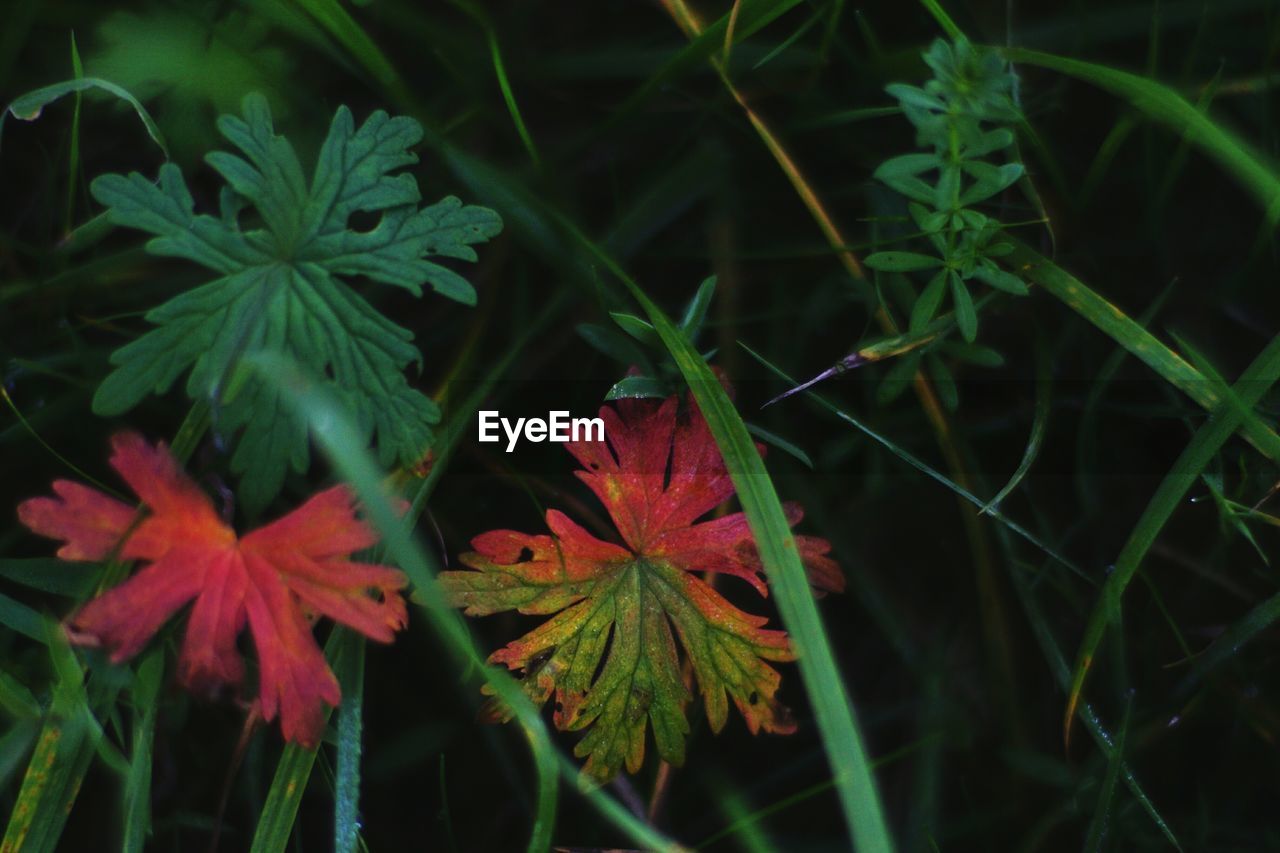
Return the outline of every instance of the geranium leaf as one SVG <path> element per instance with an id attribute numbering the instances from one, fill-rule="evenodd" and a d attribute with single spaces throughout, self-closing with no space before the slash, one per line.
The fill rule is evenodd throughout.
<path id="1" fill-rule="evenodd" d="M 176 613 L 192 604 L 178 665 L 178 680 L 197 693 L 210 693 L 225 685 L 239 686 L 246 676 L 237 641 L 246 626 L 252 635 L 259 665 L 257 703 L 264 720 L 280 717 L 285 739 L 309 746 L 317 744 L 330 708 L 341 700 L 340 688 L 313 637 L 309 616 L 326 616 L 380 642 L 390 642 L 405 623 L 404 576 L 394 568 L 351 561 L 348 555 L 376 544 L 378 535 L 355 515 L 352 495 L 343 485 L 321 492 L 284 517 L 240 537 L 219 517 L 209 497 L 188 477 L 163 445 L 151 446 L 133 432 L 115 436 L 111 464 L 144 503 L 149 513 L 136 525 L 137 508 L 81 484 L 61 479 L 53 483 L 54 496 L 29 499 L 18 506 L 19 520 L 35 533 L 63 542 L 57 555 L 64 560 L 97 562 L 113 554 L 145 564 L 134 576 L 89 601 L 66 621 L 71 641 L 105 649 L 114 664 L 133 658 Z"/>
<path id="2" fill-rule="evenodd" d="M 365 435 L 376 442 L 381 462 L 410 464 L 431 442 L 430 425 L 440 418 L 435 404 L 408 384 L 403 369 L 422 360 L 410 332 L 385 318 L 349 286 L 349 277 L 358 276 L 421 294 L 423 284 L 460 303 L 475 304 L 474 290 L 460 275 L 430 259 L 476 260 L 472 245 L 498 234 L 502 225 L 496 213 L 449 198 L 419 209 L 420 193 L 412 175 L 394 172 L 417 161 L 410 148 L 422 139 L 422 129 L 414 120 L 375 112 L 358 128 L 346 107 L 337 110 L 309 185 L 292 145 L 275 131 L 265 97 L 250 94 L 243 103 L 243 117 L 222 116 L 217 127 L 241 153 L 213 152 L 205 159 L 227 181 L 219 217 L 196 213 L 193 199 L 177 166 L 165 163 L 155 184 L 138 174 L 100 176 L 90 187 L 113 223 L 152 233 L 147 249 L 154 254 L 188 259 L 213 271 L 219 277 L 150 311 L 146 318 L 157 327 L 113 354 L 114 370 L 95 393 L 94 410 L 103 415 L 121 414 L 152 393 L 163 393 L 188 369 L 187 393 L 194 399 L 211 398 L 218 403 L 218 428 L 241 434 L 231 467 L 242 476 L 240 499 L 252 510 L 260 509 L 277 493 L 289 468 L 303 472 L 309 463 L 304 425 L 258 377 L 236 371 L 243 354 L 256 349 L 279 349 L 333 379 Z M 244 206 L 255 210 L 263 227 L 243 228 L 240 220 Z M 371 229 L 354 230 L 350 220 L 356 214 L 378 217 Z"/>
<path id="3" fill-rule="evenodd" d="M 662 401 L 626 400 L 601 410 L 607 442 L 572 442 L 568 447 L 585 468 L 577 473 L 605 505 L 618 529 L 621 545 L 600 540 L 555 509 L 546 513 L 551 536 L 496 530 L 473 538 L 474 551 L 459 558 L 470 570 L 441 572 L 441 586 L 452 602 L 476 617 L 510 610 L 552 618 L 491 656 L 491 660 L 523 673 L 525 690 L 538 705 L 554 697 L 556 726 L 562 730 L 585 731 L 574 752 L 587 760 L 583 772 L 600 781 L 641 768 L 649 729 L 659 756 L 673 764 L 683 762 L 688 725 L 684 709 L 691 695 L 681 676 L 681 647 L 690 665 L 712 730 L 718 732 L 727 722 L 730 701 L 738 708 L 751 731 L 793 732 L 789 711 L 775 698 L 781 677 L 770 664 L 794 659 L 785 632 L 763 627 L 767 620 L 739 609 L 693 572 L 714 572 L 739 576 L 764 593 L 762 568 L 745 516 L 736 513 L 698 524 L 700 518 L 733 494 L 733 486 L 702 415 L 691 405 L 679 416 L 675 396 Z M 815 587 L 841 590 L 844 582 L 824 540 L 801 536 L 795 541 Z M 801 520 L 799 507 L 790 506 L 789 522 Z"/>

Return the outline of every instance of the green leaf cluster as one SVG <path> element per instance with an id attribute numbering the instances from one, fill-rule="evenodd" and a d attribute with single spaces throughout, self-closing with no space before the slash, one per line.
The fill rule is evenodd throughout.
<path id="1" fill-rule="evenodd" d="M 156 184 L 137 173 L 100 175 L 90 189 L 113 223 L 154 234 L 147 247 L 151 254 L 188 259 L 215 272 L 216 278 L 151 310 L 145 317 L 156 327 L 111 355 L 115 367 L 94 396 L 94 410 L 101 415 L 121 415 L 152 393 L 163 393 L 188 370 L 187 394 L 213 403 L 218 431 L 237 438 L 230 468 L 241 477 L 239 497 L 251 512 L 261 509 L 278 492 L 289 469 L 302 472 L 310 465 L 306 423 L 283 402 L 280 390 L 239 366 L 245 353 L 257 350 L 281 350 L 329 379 L 384 464 L 412 464 L 429 448 L 440 411 L 429 398 L 409 385 L 403 369 L 422 360 L 412 333 L 381 314 L 348 283 L 355 277 L 400 287 L 420 297 L 424 285 L 463 304 L 475 304 L 475 291 L 461 276 L 430 258 L 476 261 L 473 244 L 487 241 L 502 229 L 497 213 L 449 197 L 421 209 L 417 180 L 399 170 L 417 161 L 411 150 L 423 137 L 419 123 L 377 111 L 357 128 L 347 107 L 338 108 L 309 183 L 291 143 L 275 133 L 267 99 L 252 93 L 243 101 L 243 117 L 221 116 L 217 128 L 242 153 L 212 152 L 204 160 L 225 179 L 218 215 L 198 214 L 179 167 L 166 162 Z M 355 230 L 350 221 L 354 215 L 377 218 L 372 226 Z"/>
<path id="2" fill-rule="evenodd" d="M 649 322 L 631 313 L 611 310 L 610 316 L 617 328 L 593 324 L 579 324 L 577 332 L 590 346 L 624 366 L 630 373 L 613 385 L 605 396 L 606 400 L 637 398 L 661 399 L 679 393 L 683 387 L 683 381 L 676 366 L 671 362 L 656 330 Z M 716 276 L 710 276 L 703 280 L 683 311 L 679 326 L 691 341 L 696 339 L 703 328 L 716 285 Z M 703 355 L 707 361 L 715 354 L 713 350 Z"/>
<path id="3" fill-rule="evenodd" d="M 937 39 L 923 57 L 934 75 L 922 88 L 898 83 L 887 87 L 917 131 L 917 146 L 926 150 L 893 157 L 876 169 L 875 177 L 908 199 L 908 210 L 929 251 L 883 251 L 866 257 L 867 267 L 897 273 L 930 272 L 929 281 L 914 302 L 910 317 L 910 331 L 920 331 L 937 313 L 949 293 L 958 329 L 969 343 L 976 339 L 978 319 L 968 282 L 976 280 L 992 288 L 1023 296 L 1028 290 L 1022 279 L 999 268 L 994 260 L 1011 252 L 1012 246 L 997 239 L 1002 224 L 976 208 L 1014 184 L 1024 173 L 1021 163 L 992 163 L 991 159 L 1012 147 L 1015 138 L 1008 126 L 1020 116 L 1014 100 L 1016 79 L 1003 58 L 974 46 L 961 36 L 953 44 Z"/>

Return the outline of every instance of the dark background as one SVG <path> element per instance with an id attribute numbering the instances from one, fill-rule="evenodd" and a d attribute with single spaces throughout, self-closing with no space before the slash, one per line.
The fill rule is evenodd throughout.
<path id="1" fill-rule="evenodd" d="M 690 61 L 629 101 L 688 42 L 657 2 L 484 3 L 478 18 L 449 3 L 341 3 L 391 61 L 396 77 L 380 81 L 293 2 L 105 4 L 8 0 L 0 43 L 0 100 L 70 76 L 72 31 L 87 70 L 133 89 L 155 114 L 202 207 L 216 203 L 217 181 L 199 158 L 221 144 L 212 122 L 250 90 L 264 91 L 307 164 L 338 105 L 414 113 L 429 129 L 416 173 L 427 201 L 449 194 L 497 208 L 508 227 L 464 273 L 481 293 L 477 309 L 371 288 L 365 294 L 416 335 L 427 359 L 417 385 L 461 401 L 540 310 L 555 312 L 494 388 L 489 407 L 517 417 L 563 408 L 587 417 L 627 367 L 593 350 L 574 328 L 633 308 L 545 211 L 556 209 L 605 246 L 670 313 L 678 312 L 707 274 L 720 279 L 702 344 L 734 381 L 743 416 L 805 449 L 815 470 L 774 449 L 768 462 L 781 496 L 807 505 L 802 532 L 830 538 L 850 589 L 820 604 L 874 757 L 889 818 L 905 850 L 1068 850 L 1081 848 L 1094 817 L 1107 764 L 1080 727 L 1064 752 L 1061 725 L 1065 696 L 1035 629 L 1047 630 L 1070 664 L 1102 580 L 1152 493 L 1205 413 L 1073 312 L 1043 291 L 984 310 L 979 339 L 1005 356 L 998 369 L 952 363 L 961 394 L 952 429 L 984 499 L 998 491 L 1021 459 L 1032 422 L 1038 356 L 1051 366 L 1051 416 L 1037 463 L 1003 510 L 1085 571 L 1085 582 L 991 521 L 983 523 L 996 599 L 980 603 L 977 565 L 953 494 L 802 398 L 758 410 L 785 387 L 735 344 L 742 341 L 798 377 L 812 375 L 876 335 L 874 282 L 850 279 L 743 113 L 704 61 Z M 1172 347 L 1184 340 L 1233 378 L 1267 342 L 1277 324 L 1276 243 L 1253 199 L 1216 165 L 1118 99 L 1073 79 L 1018 67 L 1027 128 L 1020 149 L 1050 221 L 1015 231 L 1135 318 Z M 1277 590 L 1273 531 L 1254 523 L 1259 553 L 1223 518 L 1202 481 L 1166 528 L 1126 596 L 1122 636 L 1108 643 L 1086 694 L 1111 730 L 1132 702 L 1127 754 L 1138 780 L 1186 850 L 1259 850 L 1280 847 L 1276 633 L 1268 628 L 1210 677 L 1188 685 L 1177 631 L 1195 652 Z M 155 171 L 162 159 L 130 111 L 86 97 L 81 117 L 79 173 L 68 174 L 71 105 L 59 102 L 34 123 L 7 121 L 0 151 L 0 363 L 6 390 L 44 442 L 104 479 L 106 438 L 121 425 L 92 417 L 87 406 L 111 351 L 145 328 L 140 313 L 204 278 L 194 266 L 146 257 L 137 233 L 118 232 L 82 253 L 58 250 L 67 228 L 97 212 L 85 182 L 104 171 Z M 941 31 L 916 3 L 804 2 L 732 50 L 731 78 L 784 141 L 861 256 L 898 203 L 869 177 L 881 160 L 913 149 L 913 130 L 900 114 L 860 119 L 849 111 L 893 105 L 884 85 L 927 78 L 920 53 Z M 477 701 L 416 611 L 407 634 L 368 655 L 362 806 L 369 849 L 520 850 L 532 815 L 532 773 L 520 732 L 475 722 Z M 1214 86 L 1210 115 L 1275 154 L 1280 6 L 1264 2 L 952 2 L 948 11 L 977 42 L 1033 47 L 1149 74 L 1195 100 Z M 774 807 L 758 825 L 779 850 L 840 850 L 849 843 L 796 667 L 785 666 L 782 694 L 801 724 L 794 737 L 750 737 L 738 717 L 713 737 L 696 705 L 686 767 L 676 772 L 657 825 L 693 846 L 745 815 Z M 449 563 L 474 535 L 500 526 L 540 533 L 542 507 L 599 512 L 561 447 L 477 445 L 472 422 L 419 530 Z M 201 704 L 168 687 L 156 736 L 154 847 L 204 850 L 244 714 L 234 703 Z M 66 472 L 7 411 L 0 413 L 0 552 L 44 556 L 48 546 L 18 529 L 10 508 Z M 886 366 L 874 364 L 821 389 L 833 402 L 940 470 L 947 470 L 915 397 L 876 400 Z M 221 847 L 247 846 L 280 749 L 275 728 L 257 734 L 232 782 Z M 117 822 L 116 779 L 100 766 L 90 773 L 63 838 L 66 849 L 97 849 Z M 1252 506 L 1278 477 L 1274 467 L 1237 438 L 1211 466 L 1232 499 Z M 1149 817 L 1124 787 L 1116 794 L 1103 850 L 1169 849 Z M 626 845 L 626 838 L 566 789 L 554 838 L 569 848 Z M 323 755 L 300 813 L 297 850 L 331 847 L 332 773 Z M 1 662 L 37 692 L 49 677 L 42 649 L 3 631 Z M 187 405 L 179 392 L 145 401 L 126 422 L 155 437 L 172 435 Z M 504 104 L 486 39 L 488 22 L 540 160 L 533 165 Z M 486 651 L 515 638 L 535 620 L 501 615 L 472 623 Z M 623 802 L 648 802 L 657 762 L 652 752 L 643 772 L 614 785 Z M 1042 218 L 1025 196 L 1011 190 L 992 211 L 1008 223 Z M 61 615 L 69 604 L 0 581 L 0 591 Z M 733 581 L 720 587 L 749 611 L 772 613 L 772 606 Z M 278 501 L 285 508 L 326 475 L 319 464 Z M 0 809 L 10 809 L 24 762 L 5 774 Z M 196 462 L 215 474 L 226 461 L 205 446 Z M 707 849 L 752 849 L 742 837 L 724 837 Z M 709 21 L 729 4 L 699 4 Z"/>

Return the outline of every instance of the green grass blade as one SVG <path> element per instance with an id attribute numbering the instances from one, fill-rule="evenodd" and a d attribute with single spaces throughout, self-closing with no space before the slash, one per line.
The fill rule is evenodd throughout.
<path id="1" fill-rule="evenodd" d="M 1267 221 L 1272 225 L 1280 221 L 1280 171 L 1263 154 L 1237 135 L 1216 123 L 1175 90 L 1143 76 L 1093 63 L 1022 48 L 995 48 L 1012 62 L 1043 67 L 1089 82 L 1127 100 L 1142 113 L 1169 126 L 1216 161 L 1238 180 L 1242 188 L 1256 197 L 1263 207 Z"/>
<path id="2" fill-rule="evenodd" d="M 36 718 L 19 718 L 0 737 L 0 786 L 6 789 L 29 754 L 41 730 L 40 720 Z"/>
<path id="3" fill-rule="evenodd" d="M 3 838 L 0 842 L 0 853 L 38 853 L 55 850 L 69 811 L 94 754 L 93 745 L 85 747 L 90 732 L 80 717 L 63 718 L 52 713 L 40 732 Z"/>
<path id="4" fill-rule="evenodd" d="M 892 851 L 894 847 L 852 704 L 841 678 L 783 509 L 751 436 L 727 394 L 698 351 L 644 291 L 610 257 L 579 233 L 579 241 L 624 284 L 648 317 L 680 369 L 720 449 L 752 531 L 783 622 L 795 645 L 800 670 L 834 776 L 845 819 L 858 851 Z"/>
<path id="5" fill-rule="evenodd" d="M 854 427 L 914 468 L 977 507 L 982 508 L 988 503 L 881 434 L 875 431 L 810 389 L 803 391 L 808 398 L 840 419 Z M 1005 515 L 997 508 L 991 508 L 987 514 L 1002 525 L 1087 582 L 1093 582 L 1091 577 L 1062 554 L 1025 528 Z M 778 367 L 745 345 L 740 343 L 743 349 L 761 364 L 776 375 L 794 386 L 797 382 Z"/>
<path id="6" fill-rule="evenodd" d="M 90 90 L 104 91 L 129 104 L 146 129 L 148 134 L 168 160 L 169 152 L 162 133 L 149 113 L 137 98 L 123 88 L 109 81 L 93 77 L 78 77 L 36 89 L 15 98 L 0 114 L 0 140 L 2 136 L 5 119 L 10 115 L 24 121 L 33 121 L 39 118 L 44 108 L 53 102 L 69 94 L 77 94 Z"/>
<path id="7" fill-rule="evenodd" d="M 454 5 L 473 18 L 484 31 L 494 72 L 505 104 L 513 124 L 535 168 L 541 167 L 541 159 L 537 148 L 525 122 L 514 93 L 506 68 L 497 34 L 492 22 L 484 9 L 469 0 L 451 0 Z"/>
<path id="8" fill-rule="evenodd" d="M 304 748 L 294 744 L 287 744 L 279 761 L 260 816 L 250 848 L 251 853 L 279 853 L 285 849 L 291 836 L 298 809 L 317 757 L 317 750 Z M 326 654 L 330 651 L 327 645 Z"/>
<path id="9" fill-rule="evenodd" d="M 1183 357 L 1177 354 L 1120 309 L 1073 276 L 1016 239 L 1005 236 L 1016 247 L 1006 260 L 1014 271 L 1043 288 L 1115 341 L 1206 410 L 1211 412 L 1223 402 L 1220 389 Z M 1244 437 L 1269 459 L 1280 461 L 1280 436 L 1252 412 L 1245 414 L 1241 426 Z"/>
<path id="10" fill-rule="evenodd" d="M 288 842 L 302 797 L 315 764 L 316 752 L 289 744 L 282 755 L 255 833 L 253 851 L 282 851 Z M 339 713 L 338 736 L 338 763 L 335 784 L 335 851 L 355 850 L 358 842 L 359 719 L 352 720 L 350 713 L 354 707 L 359 714 L 360 703 L 348 704 L 353 696 L 348 683 L 343 681 L 344 704 Z M 518 341 L 511 346 L 505 358 L 490 374 L 490 379 L 479 387 L 438 432 L 437 460 L 413 501 L 409 516 L 416 518 L 445 469 L 466 425 L 484 398 L 497 376 L 502 374 L 527 342 L 561 307 L 558 300 L 533 322 Z M 340 654 L 332 636 L 325 649 L 326 655 L 349 678 L 350 655 Z M 363 666 L 363 643 L 354 637 L 350 642 L 358 642 L 361 670 Z"/>
<path id="11" fill-rule="evenodd" d="M 100 571 L 100 566 L 88 563 L 70 563 L 52 557 L 48 558 L 20 558 L 0 559 L 0 578 L 34 590 L 64 596 L 76 597 L 85 593 Z"/>
<path id="12" fill-rule="evenodd" d="M 157 703 L 164 672 L 164 652 L 162 646 L 151 650 L 141 662 L 131 689 L 133 703 L 132 752 L 124 781 L 123 824 L 123 836 L 121 848 L 126 853 L 140 853 L 144 848 L 151 825 L 151 812 L 150 808 L 153 746 L 157 709 Z"/>
<path id="13" fill-rule="evenodd" d="M 516 130 L 535 168 L 540 167 L 541 159 L 531 134 L 525 122 L 506 71 L 499 44 L 495 33 L 490 28 L 487 32 L 487 38 L 494 70 L 504 101 Z"/>
<path id="14" fill-rule="evenodd" d="M 1056 682 L 1065 690 L 1068 686 L 1071 673 L 1066 659 L 1053 633 L 1049 620 L 1040 606 L 1031 582 L 1024 572 L 1013 571 L 1010 576 L 1038 645 Z M 1120 771 L 1126 786 L 1161 833 L 1174 849 L 1180 851 L 1182 847 L 1170 828 L 1125 761 Z M 1081 701 L 1077 707 L 1077 715 L 1102 755 L 1109 760 L 1115 748 L 1115 738 L 1103 725 L 1099 717 L 1087 701 Z M 997 531 L 1005 550 L 1011 552 L 1009 537 L 1002 531 Z"/>
<path id="15" fill-rule="evenodd" d="M 75 92 L 74 102 L 68 149 L 67 182 L 63 223 L 63 231 L 69 234 L 73 226 L 77 185 L 80 172 L 80 136 L 82 92 Z M 70 49 L 74 79 L 82 79 L 84 75 L 80 56 L 73 31 L 70 37 Z"/>
<path id="16" fill-rule="evenodd" d="M 47 634 L 47 619 L 32 608 L 0 592 L 0 625 L 29 638 L 41 643 L 45 642 Z"/>
<path id="17" fill-rule="evenodd" d="M 42 853 L 56 850 L 67 819 L 85 775 L 101 744 L 102 730 L 93 714 L 85 687 L 83 670 L 58 626 L 48 622 L 43 642 L 49 647 L 55 676 L 50 706 L 13 807 L 9 823 L 0 844 L 0 853 Z M 96 692 L 92 704 L 96 707 L 108 707 L 115 701 L 116 691 L 112 688 Z"/>
<path id="18" fill-rule="evenodd" d="M 67 818 L 75 803 L 82 782 L 95 755 L 102 755 L 110 764 L 127 766 L 108 751 L 103 743 L 102 730 L 92 710 L 109 708 L 116 702 L 117 688 L 91 688 L 92 698 L 86 699 L 82 670 L 59 631 L 41 616 L 47 627 L 40 641 L 51 646 L 58 675 L 49 712 L 37 740 L 0 846 L 0 853 L 52 850 L 56 848 Z M 171 447 L 173 455 L 182 463 L 188 459 L 209 425 L 210 412 L 206 403 L 196 403 L 189 411 L 174 437 Z M 126 571 L 126 563 L 110 562 L 100 574 L 102 588 L 120 582 Z"/>
<path id="19" fill-rule="evenodd" d="M 251 846 L 251 853 L 281 853 L 286 849 L 293 830 L 299 808 L 318 755 L 319 747 L 309 749 L 290 743 L 285 746 L 280 758 L 257 824 Z M 339 626 L 334 629 L 325 644 L 324 655 L 330 666 L 345 672 L 349 653 L 356 644 L 357 637 L 353 632 Z M 326 724 L 333 711 L 325 710 Z"/>
<path id="20" fill-rule="evenodd" d="M 357 853 L 359 842 L 359 793 L 361 773 L 365 655 L 366 645 L 363 636 L 355 635 L 342 659 L 341 670 L 338 674 L 342 693 L 342 702 L 338 710 L 337 739 L 337 755 L 334 785 L 335 791 L 334 846 L 336 853 Z"/>
<path id="21" fill-rule="evenodd" d="M 964 35 L 959 27 L 937 0 L 921 0 L 921 3 L 933 17 L 949 38 L 954 40 Z"/>
<path id="22" fill-rule="evenodd" d="M 1203 651 L 1193 659 L 1191 671 L 1180 686 L 1180 692 L 1184 693 L 1192 686 L 1240 651 L 1246 644 L 1280 620 L 1280 592 L 1259 604 L 1238 620 L 1234 622 Z"/>
<path id="23" fill-rule="evenodd" d="M 42 714 L 43 709 L 30 690 L 13 675 L 0 669 L 0 710 L 15 720 L 32 719 L 39 719 Z"/>
<path id="24" fill-rule="evenodd" d="M 1195 434 L 1157 489 L 1125 544 L 1092 612 L 1079 650 L 1069 691 L 1063 736 L 1068 740 L 1075 709 L 1097 650 L 1108 627 L 1118 624 L 1123 594 L 1158 535 L 1206 466 L 1246 419 L 1251 409 L 1280 377 L 1280 336 L 1276 336 L 1244 372 L 1236 385 Z"/>
<path id="25" fill-rule="evenodd" d="M 1108 849 L 1107 838 L 1116 806 L 1117 783 L 1124 765 L 1124 752 L 1132 717 L 1132 695 L 1129 696 L 1120 727 L 1117 732 L 1112 753 L 1108 759 L 1107 768 L 1099 794 L 1093 818 L 1085 841 L 1084 850 L 1090 853 L 1100 853 Z"/>
<path id="26" fill-rule="evenodd" d="M 294 0 L 308 15 L 340 45 L 380 84 L 395 92 L 404 85 L 389 60 L 376 43 L 338 0 Z"/>
<path id="27" fill-rule="evenodd" d="M 1046 433 L 1051 409 L 1052 391 L 1052 379 L 1051 358 L 1042 343 L 1037 349 L 1036 397 L 1034 417 L 1027 444 L 1019 464 L 1007 484 L 984 506 L 980 509 L 979 514 L 987 514 L 1013 492 L 1029 472 L 1037 457 Z"/>
<path id="28" fill-rule="evenodd" d="M 271 354 L 257 354 L 247 360 L 262 376 L 282 387 L 286 399 L 310 424 L 315 440 L 340 476 L 353 487 L 370 521 L 382 534 L 382 548 L 410 579 L 418 602 L 462 671 L 480 672 L 496 695 L 511 710 L 530 743 L 537 780 L 537 805 L 528 850 L 548 850 L 555 821 L 561 777 L 573 783 L 578 779 L 579 767 L 553 747 L 545 722 L 519 684 L 505 672 L 486 663 L 460 614 L 447 604 L 434 578 L 439 566 L 434 556 L 415 542 L 407 525 L 393 508 L 384 491 L 381 473 L 357 430 L 345 412 L 322 387 L 309 380 L 292 362 Z M 613 798 L 598 788 L 587 788 L 581 793 L 606 817 L 646 849 L 679 850 L 679 846 L 631 814 Z"/>

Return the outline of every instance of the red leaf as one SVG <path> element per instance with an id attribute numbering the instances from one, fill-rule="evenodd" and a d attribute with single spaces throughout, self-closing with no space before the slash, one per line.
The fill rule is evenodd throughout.
<path id="1" fill-rule="evenodd" d="M 600 541 L 556 509 L 546 513 L 550 536 L 497 530 L 473 538 L 473 550 L 459 559 L 472 570 L 443 572 L 439 578 L 451 601 L 472 616 L 507 611 L 553 616 L 546 623 L 491 655 L 491 661 L 524 671 L 524 688 L 539 705 L 554 696 L 557 728 L 587 731 L 574 752 L 588 758 L 584 771 L 600 780 L 641 768 L 649 729 L 661 757 L 675 764 L 683 760 L 688 690 L 681 675 L 676 635 L 692 668 L 713 731 L 724 727 L 731 698 L 752 731 L 794 732 L 789 711 L 774 698 L 781 676 L 766 662 L 789 661 L 793 655 L 785 632 L 764 628 L 767 619 L 741 611 L 693 572 L 713 572 L 741 576 L 762 594 L 768 594 L 760 559 L 744 515 L 737 513 L 703 522 L 697 521 L 734 494 L 734 487 L 705 421 L 691 402 L 682 418 L 675 397 L 662 402 L 627 400 L 601 410 L 607 442 L 573 442 L 567 447 L 586 469 L 576 472 L 607 508 L 623 544 Z M 796 542 L 815 587 L 839 591 L 845 584 L 825 540 L 800 536 Z M 788 505 L 788 518 L 794 525 L 803 516 L 798 506 Z"/>
<path id="2" fill-rule="evenodd" d="M 60 479 L 52 485 L 56 497 L 28 499 L 18 507 L 19 520 L 35 533 L 65 542 L 57 553 L 63 560 L 105 560 L 119 544 L 119 557 L 144 561 L 141 571 L 90 601 L 68 619 L 69 634 L 77 644 L 105 646 L 116 663 L 137 654 L 171 617 L 193 600 L 179 659 L 178 678 L 192 691 L 208 694 L 243 681 L 244 667 L 235 642 L 247 624 L 259 659 L 259 702 L 266 721 L 279 714 L 285 739 L 313 747 L 323 732 L 325 704 L 336 706 L 341 700 L 339 686 L 312 634 L 308 613 L 324 615 L 382 642 L 390 642 L 407 619 L 400 591 L 407 583 L 399 570 L 349 561 L 348 556 L 377 542 L 375 531 L 356 517 L 351 494 L 342 485 L 317 494 L 293 512 L 242 537 L 220 519 L 207 495 L 184 473 L 162 443 L 153 448 L 134 432 L 115 436 L 111 463 L 150 511 L 131 532 L 136 509 L 86 486 Z"/>

